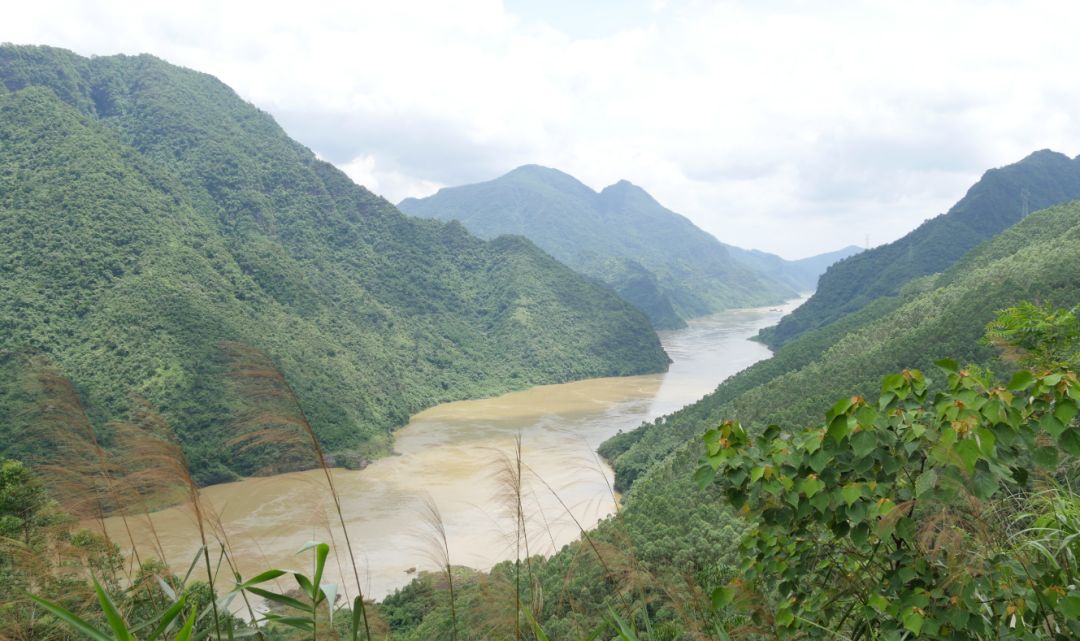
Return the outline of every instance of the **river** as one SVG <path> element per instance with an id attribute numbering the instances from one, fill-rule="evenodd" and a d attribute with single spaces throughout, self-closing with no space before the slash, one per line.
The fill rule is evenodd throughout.
<path id="1" fill-rule="evenodd" d="M 770 355 L 769 349 L 748 339 L 805 300 L 798 299 L 780 307 L 734 310 L 691 321 L 686 329 L 661 332 L 662 344 L 674 362 L 665 374 L 596 379 L 538 387 L 493 398 L 446 403 L 418 414 L 395 435 L 395 454 L 358 471 L 333 470 L 356 555 L 365 597 L 381 598 L 410 581 L 415 570 L 434 569 L 437 546 L 423 516 L 428 498 L 442 513 L 452 564 L 484 569 L 514 556 L 515 521 L 504 500 L 506 463 L 520 437 L 524 465 L 523 492 L 531 552 L 548 553 L 580 537 L 566 506 L 582 526 L 589 528 L 615 511 L 616 500 L 610 489 L 611 469 L 594 455 L 596 447 L 606 438 L 689 404 L 715 388 L 725 378 Z M 326 582 L 342 582 L 341 565 L 346 561 L 340 526 L 328 531 L 330 505 L 323 472 L 315 470 L 211 486 L 203 491 L 203 504 L 218 515 L 244 577 L 272 567 L 307 568 L 310 557 L 298 558 L 294 552 L 309 540 L 332 542 L 340 556 L 331 555 Z M 154 528 L 173 571 L 184 572 L 198 549 L 198 537 L 190 508 L 179 506 L 153 513 Z M 131 521 L 144 558 L 152 554 L 150 529 L 143 518 Z M 115 518 L 107 524 L 115 541 L 128 541 Z M 344 592 L 356 595 L 352 569 L 345 569 Z"/>

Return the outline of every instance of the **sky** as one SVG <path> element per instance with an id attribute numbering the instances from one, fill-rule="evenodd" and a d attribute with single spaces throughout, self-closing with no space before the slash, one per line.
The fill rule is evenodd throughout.
<path id="1" fill-rule="evenodd" d="M 276 3 L 268 0 L 94 1 L 39 0 L 9 3 L 0 22 L 0 42 L 61 46 L 85 55 L 148 53 L 216 76 L 275 118 L 290 135 L 390 202 L 433 193 L 442 187 L 486 181 L 531 162 L 570 173 L 597 190 L 625 178 L 725 242 L 796 258 L 851 245 L 876 245 L 894 240 L 955 203 L 985 170 L 1018 161 L 1034 150 L 1049 148 L 1074 156 L 1080 153 L 1080 4 L 1073 1 L 833 0 L 664 1 L 660 0 L 404 0 Z"/>

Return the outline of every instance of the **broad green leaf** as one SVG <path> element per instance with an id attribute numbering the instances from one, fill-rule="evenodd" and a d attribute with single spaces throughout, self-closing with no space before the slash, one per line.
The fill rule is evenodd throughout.
<path id="1" fill-rule="evenodd" d="M 972 472 L 977 461 L 981 454 L 978 445 L 974 439 L 963 439 L 956 443 L 953 449 L 963 463 L 968 473 Z"/>
<path id="2" fill-rule="evenodd" d="M 955 373 L 959 372 L 959 367 L 956 361 L 948 358 L 938 360 L 934 362 L 935 365 L 944 370 Z"/>
<path id="3" fill-rule="evenodd" d="M 840 443 L 849 431 L 848 416 L 841 414 L 832 419 L 829 425 L 828 434 L 836 443 Z"/>
<path id="4" fill-rule="evenodd" d="M 717 473 L 717 468 L 709 464 L 706 464 L 699 467 L 694 474 L 694 481 L 697 483 L 699 487 L 704 488 L 713 482 Z"/>
<path id="5" fill-rule="evenodd" d="M 917 477 L 915 484 L 915 496 L 919 497 L 936 486 L 938 479 L 937 471 L 933 468 L 931 468 L 926 470 Z"/>
<path id="6" fill-rule="evenodd" d="M 902 618 L 902 622 L 905 628 L 917 636 L 919 635 L 924 623 L 924 619 L 922 615 L 918 613 L 915 609 L 911 609 L 904 614 Z"/>
<path id="7" fill-rule="evenodd" d="M 735 594 L 735 590 L 727 586 L 723 586 L 714 590 L 711 596 L 711 600 L 713 608 L 718 609 L 727 605 L 733 601 Z"/>
<path id="8" fill-rule="evenodd" d="M 1062 433 L 1058 440 L 1058 445 L 1071 456 L 1076 457 L 1080 457 L 1080 430 L 1075 428 L 1071 428 Z"/>
<path id="9" fill-rule="evenodd" d="M 1033 460 L 1041 467 L 1047 469 L 1056 469 L 1058 461 L 1058 451 L 1056 447 L 1050 446 L 1036 448 L 1033 453 Z"/>
<path id="10" fill-rule="evenodd" d="M 845 503 L 849 506 L 862 497 L 863 493 L 863 487 L 861 483 L 851 483 L 842 488 L 841 493 Z"/>
<path id="11" fill-rule="evenodd" d="M 1080 619 L 1080 595 L 1073 595 L 1071 594 L 1059 600 L 1058 605 L 1059 610 L 1066 616 L 1072 619 Z"/>
<path id="12" fill-rule="evenodd" d="M 877 437 L 871 430 L 862 430 L 851 436 L 851 446 L 854 453 L 857 458 L 862 458 L 874 450 L 877 446 Z"/>
<path id="13" fill-rule="evenodd" d="M 888 607 L 888 602 L 886 598 L 879 594 L 873 594 L 868 598 L 867 604 L 879 612 L 884 613 Z"/>
<path id="14" fill-rule="evenodd" d="M 1077 402 L 1070 399 L 1062 399 L 1057 401 L 1054 414 L 1057 419 L 1063 424 L 1068 425 L 1077 414 L 1078 410 Z"/>
<path id="15" fill-rule="evenodd" d="M 1007 386 L 1008 389 L 1014 391 L 1023 391 L 1030 387 L 1035 381 L 1034 376 L 1028 370 L 1020 370 L 1012 377 Z"/>
<path id="16" fill-rule="evenodd" d="M 987 500 L 991 498 L 998 488 L 998 482 L 991 474 L 978 469 L 974 475 L 972 481 L 972 486 L 973 492 L 978 499 Z"/>
<path id="17" fill-rule="evenodd" d="M 1061 422 L 1053 414 L 1045 414 L 1039 422 L 1039 427 L 1056 439 L 1065 429 L 1066 425 Z"/>

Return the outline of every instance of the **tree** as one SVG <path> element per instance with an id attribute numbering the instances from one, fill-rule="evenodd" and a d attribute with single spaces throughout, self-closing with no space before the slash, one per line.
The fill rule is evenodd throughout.
<path id="1" fill-rule="evenodd" d="M 835 638 L 1047 639 L 1080 637 L 1079 537 L 1068 534 L 1080 525 L 1080 498 L 1055 483 L 1062 461 L 1080 457 L 1080 429 L 1076 424 L 1080 387 L 1076 372 L 1060 365 L 1034 373 L 1023 369 L 1004 384 L 985 372 L 946 360 L 937 362 L 947 380 L 944 391 L 931 394 L 925 375 L 913 370 L 884 377 L 876 404 L 858 395 L 838 401 L 826 414 L 826 422 L 794 434 L 774 425 L 754 436 L 733 420 L 705 433 L 706 456 L 697 474 L 698 483 L 719 483 L 732 506 L 753 522 L 740 545 L 745 561 L 739 578 L 713 593 L 716 606 L 742 606 L 749 622 L 779 636 Z M 1006 309 L 999 317 L 1000 326 L 1028 335 L 1010 322 L 1025 315 Z"/>

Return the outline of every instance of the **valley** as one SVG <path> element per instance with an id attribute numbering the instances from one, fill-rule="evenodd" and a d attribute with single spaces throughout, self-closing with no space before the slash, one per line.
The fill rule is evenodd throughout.
<path id="1" fill-rule="evenodd" d="M 577 522 L 589 528 L 615 511 L 611 469 L 594 454 L 598 444 L 606 439 L 691 403 L 714 389 L 723 380 L 769 355 L 768 349 L 748 339 L 805 300 L 800 298 L 778 307 L 732 310 L 692 320 L 686 328 L 661 333 L 662 344 L 674 361 L 667 373 L 590 380 L 537 387 L 492 398 L 448 403 L 420 412 L 395 434 L 394 454 L 358 471 L 332 470 L 356 549 L 366 596 L 381 598 L 413 579 L 408 569 L 432 570 L 429 534 L 422 517 L 426 495 L 436 503 L 445 521 L 453 563 L 484 570 L 513 556 L 513 519 L 499 499 L 501 462 L 513 452 L 519 436 L 528 473 L 529 510 L 536 512 L 528 527 L 535 543 L 532 552 L 547 555 L 581 536 L 559 501 L 570 507 Z M 312 470 L 215 485 L 203 490 L 203 507 L 213 512 L 235 547 L 233 555 L 244 575 L 253 575 L 268 567 L 294 567 L 296 550 L 309 540 L 342 539 L 330 513 L 322 471 Z M 171 567 L 186 567 L 198 549 L 196 525 L 187 505 L 152 513 L 154 535 L 142 517 L 130 518 L 144 558 L 154 556 L 155 534 Z M 332 562 L 327 577 L 356 594 L 349 575 Z M 126 540 L 119 517 L 107 521 L 112 536 Z"/>

